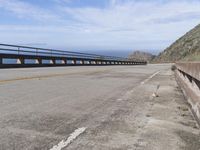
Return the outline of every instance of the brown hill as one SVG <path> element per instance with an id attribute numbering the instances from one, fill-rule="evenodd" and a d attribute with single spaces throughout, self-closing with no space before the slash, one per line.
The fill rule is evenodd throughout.
<path id="1" fill-rule="evenodd" d="M 139 51 L 135 51 L 127 57 L 129 58 L 127 59 L 132 60 L 138 60 L 147 61 L 151 61 L 154 57 L 155 56 L 151 54 L 146 52 Z"/>
<path id="2" fill-rule="evenodd" d="M 185 61 L 189 61 L 200 60 L 200 24 L 193 29 L 187 33 L 182 37 L 173 43 L 171 46 L 166 49 L 161 53 L 153 60 L 156 62 L 171 62 L 183 60 Z"/>

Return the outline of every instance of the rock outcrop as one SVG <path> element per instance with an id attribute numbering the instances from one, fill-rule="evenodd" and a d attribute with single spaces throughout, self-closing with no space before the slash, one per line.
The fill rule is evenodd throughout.
<path id="1" fill-rule="evenodd" d="M 151 61 L 155 56 L 150 53 L 139 51 L 134 51 L 133 53 L 128 56 L 129 60 L 138 60 L 147 61 Z"/>

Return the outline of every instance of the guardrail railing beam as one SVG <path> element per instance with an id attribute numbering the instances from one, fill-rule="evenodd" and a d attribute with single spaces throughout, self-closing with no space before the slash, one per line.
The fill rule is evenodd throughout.
<path id="1" fill-rule="evenodd" d="M 14 45 L 2 44 L 0 44 L 0 60 L 1 68 L 4 67 L 11 67 L 15 66 L 20 67 L 20 66 L 24 67 L 39 66 L 46 66 L 67 65 L 131 65 L 135 64 L 144 65 L 147 63 L 145 62 L 138 62 L 130 61 L 126 58 L 119 57 L 107 56 L 92 54 L 86 53 L 74 52 L 58 50 L 39 48 L 31 47 Z M 17 63 L 13 64 L 4 64 L 3 58 L 6 62 L 7 60 L 8 59 L 17 59 Z M 35 60 L 33 64 L 26 64 L 25 60 Z M 49 62 L 50 63 L 46 63 L 42 60 L 48 60 Z M 69 64 L 68 61 L 69 61 L 73 62 Z"/>

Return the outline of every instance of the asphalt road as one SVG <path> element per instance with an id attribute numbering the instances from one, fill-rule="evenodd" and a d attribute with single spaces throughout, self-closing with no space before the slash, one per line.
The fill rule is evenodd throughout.
<path id="1" fill-rule="evenodd" d="M 87 150 L 91 149 L 100 150 L 115 150 L 144 149 L 151 150 L 160 149 L 164 150 L 181 149 L 187 149 L 188 143 L 184 138 L 186 135 L 192 141 L 193 148 L 199 148 L 199 131 L 180 90 L 178 90 L 173 74 L 170 70 L 170 64 L 162 64 L 158 65 L 136 66 L 114 66 L 66 67 L 44 68 L 8 69 L 0 70 L 0 150 L 57 150 L 61 149 L 66 150 Z M 153 93 L 158 93 L 159 97 L 154 97 Z"/>

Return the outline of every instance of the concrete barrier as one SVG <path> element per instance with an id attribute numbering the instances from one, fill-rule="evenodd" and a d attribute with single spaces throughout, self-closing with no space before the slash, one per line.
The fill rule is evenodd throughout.
<path id="1" fill-rule="evenodd" d="M 182 90 L 189 103 L 190 104 L 194 115 L 199 123 L 200 123 L 200 62 L 180 62 L 176 63 L 176 69 L 175 71 L 176 79 Z"/>

